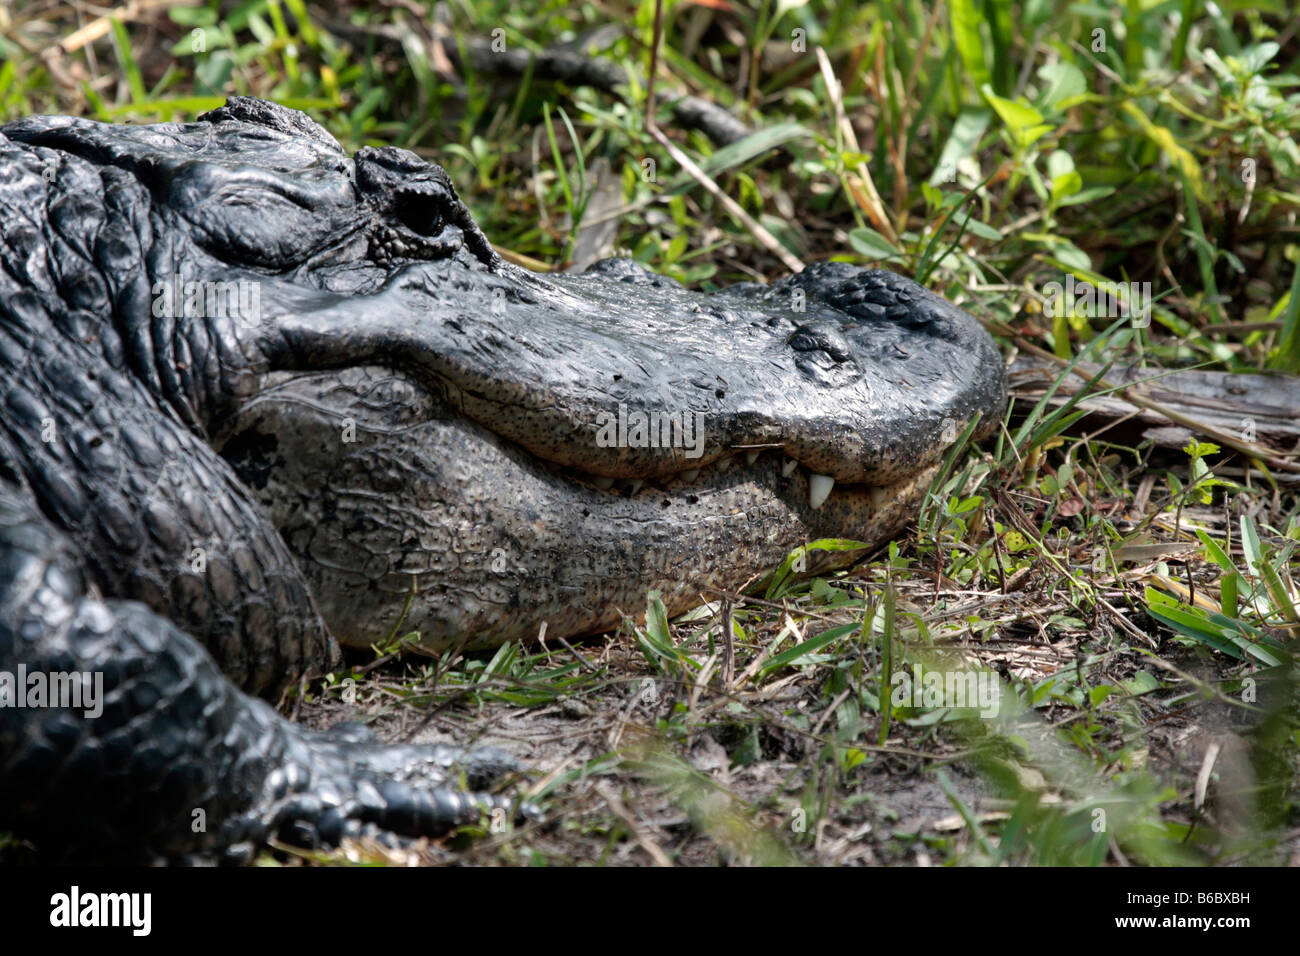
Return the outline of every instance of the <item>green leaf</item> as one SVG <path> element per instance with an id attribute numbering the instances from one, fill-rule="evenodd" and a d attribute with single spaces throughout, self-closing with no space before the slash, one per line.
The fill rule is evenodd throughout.
<path id="1" fill-rule="evenodd" d="M 1242 50 L 1239 57 L 1243 70 L 1252 75 L 1259 74 L 1268 63 L 1276 56 L 1280 49 L 1278 43 L 1267 41 Z"/>
<path id="2" fill-rule="evenodd" d="M 766 599 L 772 600 L 779 596 L 784 590 L 783 586 L 795 566 L 807 557 L 809 552 L 818 550 L 835 552 L 863 550 L 869 549 L 871 545 L 847 539 L 819 539 L 793 550 L 773 573 L 765 594 Z"/>
<path id="3" fill-rule="evenodd" d="M 1093 263 L 1087 253 L 1069 240 L 1057 234 L 1027 231 L 1020 234 L 1022 238 L 1040 242 L 1047 246 L 1064 271 L 1081 272 L 1091 272 Z"/>
<path id="4" fill-rule="evenodd" d="M 1077 171 L 1072 157 L 1065 150 L 1055 150 L 1048 157 L 1048 170 L 1050 178 L 1050 197 L 1053 205 L 1059 204 L 1061 200 L 1079 191 L 1082 187 L 1082 177 Z"/>
<path id="5" fill-rule="evenodd" d="M 975 0 L 952 0 L 950 7 L 950 19 L 954 42 L 964 66 L 977 88 L 982 88 L 990 82 L 991 76 L 985 57 L 985 44 L 980 33 L 980 25 L 982 18 Z"/>
<path id="6" fill-rule="evenodd" d="M 1043 65 L 1036 74 L 1043 83 L 1043 89 L 1039 98 L 1039 106 L 1046 111 L 1056 111 L 1063 102 L 1086 93 L 1086 80 L 1082 71 L 1072 64 L 1064 62 Z"/>
<path id="7" fill-rule="evenodd" d="M 1110 685 L 1103 685 L 1091 689 L 1088 693 L 1090 703 L 1092 707 L 1096 707 L 1117 691 L 1117 687 Z"/>
<path id="8" fill-rule="evenodd" d="M 989 109 L 965 108 L 958 116 L 941 152 L 938 163 L 929 181 L 929 185 L 936 186 L 952 181 L 949 171 L 955 176 L 958 162 L 962 159 L 974 155 L 993 115 Z"/>
<path id="9" fill-rule="evenodd" d="M 986 84 L 981 87 L 981 92 L 997 113 L 1011 133 L 1018 148 L 1025 149 L 1054 128 L 1053 124 L 1044 122 L 1044 115 L 1028 104 L 1014 101 L 999 96 Z"/>
<path id="10" fill-rule="evenodd" d="M 1156 145 L 1185 176 L 1195 197 L 1201 201 L 1205 199 L 1200 165 L 1191 152 L 1178 143 L 1172 131 L 1167 127 L 1153 123 L 1132 100 L 1126 100 L 1120 105 L 1124 113 L 1134 120 L 1148 139 Z"/>
<path id="11" fill-rule="evenodd" d="M 1009 530 L 1003 536 L 1003 544 L 1010 553 L 1017 553 L 1028 550 L 1034 547 L 1033 542 L 1029 541 L 1021 532 L 1014 530 Z"/>
<path id="12" fill-rule="evenodd" d="M 646 659 L 653 664 L 665 660 L 680 663 L 682 656 L 672 641 L 668 623 L 666 609 L 657 590 L 649 590 L 647 594 L 647 604 L 644 630 L 637 629 L 638 642 Z"/>
<path id="13" fill-rule="evenodd" d="M 1000 241 L 1003 237 L 1001 231 L 992 226 L 973 218 L 973 212 L 966 217 L 960 224 L 968 231 L 979 237 L 989 241 Z"/>
<path id="14" fill-rule="evenodd" d="M 1225 576 L 1221 581 L 1221 598 L 1220 605 L 1224 616 L 1235 617 L 1239 612 L 1239 591 L 1241 578 L 1240 573 L 1234 572 Z"/>
<path id="15" fill-rule="evenodd" d="M 137 103 L 145 102 L 147 97 L 141 73 L 134 56 L 133 48 L 126 29 L 119 18 L 111 16 L 110 21 L 116 54 L 121 68 L 126 77 L 132 98 Z"/>
<path id="16" fill-rule="evenodd" d="M 181 26 L 188 27 L 206 27 L 216 25 L 217 11 L 209 7 L 189 7 L 173 6 L 168 9 L 168 15 L 171 20 Z"/>
<path id="17" fill-rule="evenodd" d="M 854 250 L 873 259 L 881 259 L 886 260 L 903 258 L 901 251 L 883 235 L 868 227 L 860 227 L 850 231 L 849 236 L 850 243 Z"/>
<path id="18" fill-rule="evenodd" d="M 1260 570 L 1265 586 L 1273 602 L 1274 609 L 1284 618 L 1294 624 L 1300 624 L 1300 616 L 1288 592 L 1276 570 L 1270 563 L 1262 562 Z"/>
<path id="19" fill-rule="evenodd" d="M 850 747 L 843 750 L 840 755 L 841 772 L 846 773 L 862 763 L 866 760 L 866 756 L 864 752 L 854 747 Z"/>
<path id="20" fill-rule="evenodd" d="M 712 178 L 725 171 L 737 167 L 790 141 L 811 136 L 810 131 L 800 123 L 789 121 L 762 128 L 740 140 L 718 150 L 698 165 Z M 696 181 L 687 176 L 691 184 Z"/>
<path id="21" fill-rule="evenodd" d="M 1206 619 L 1179 606 L 1178 602 L 1152 588 L 1146 588 L 1147 610 L 1150 616 L 1175 632 L 1241 661 L 1245 656 L 1232 641 L 1225 639 L 1219 629 L 1211 627 Z"/>
<path id="22" fill-rule="evenodd" d="M 810 662 L 805 659 L 842 637 L 859 629 L 860 624 L 847 624 L 832 628 L 773 657 L 762 667 L 760 673 L 764 675 L 785 667 Z"/>
<path id="23" fill-rule="evenodd" d="M 1097 186 L 1081 190 L 1058 201 L 1057 206 L 1069 206 L 1089 202 L 1110 196 L 1115 192 L 1115 188 L 1110 186 Z"/>
<path id="24" fill-rule="evenodd" d="M 1244 514 L 1240 516 L 1241 542 L 1243 552 L 1248 568 L 1253 575 L 1260 576 L 1260 567 L 1264 562 L 1262 550 L 1257 531 L 1249 515 Z"/>
<path id="25" fill-rule="evenodd" d="M 1205 548 L 1207 558 L 1224 571 L 1230 573 L 1236 573 L 1236 567 L 1221 546 L 1216 542 L 1202 529 L 1196 529 L 1195 533 Z"/>
<path id="26" fill-rule="evenodd" d="M 1135 696 L 1161 689 L 1161 685 L 1157 678 L 1145 671 L 1139 671 L 1129 679 L 1120 679 L 1120 683 L 1130 694 Z"/>
<path id="27" fill-rule="evenodd" d="M 1213 649 L 1239 660 L 1252 657 L 1269 666 L 1279 666 L 1284 652 L 1280 643 L 1263 632 L 1239 620 L 1231 619 L 1219 614 L 1208 614 L 1201 609 L 1188 607 L 1169 595 L 1148 587 L 1145 596 L 1149 615 L 1175 632 Z"/>
<path id="28" fill-rule="evenodd" d="M 1283 324 L 1278 347 L 1270 357 L 1270 366 L 1280 370 L 1295 373 L 1300 371 L 1300 258 L 1298 258 L 1292 277 L 1290 289 L 1282 298 L 1281 309 L 1274 310 L 1282 317 Z"/>

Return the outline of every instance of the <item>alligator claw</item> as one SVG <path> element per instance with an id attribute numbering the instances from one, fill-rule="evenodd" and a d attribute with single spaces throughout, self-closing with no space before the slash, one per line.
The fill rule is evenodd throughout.
<path id="1" fill-rule="evenodd" d="M 524 764 L 495 747 L 462 750 L 455 747 L 376 743 L 370 729 L 350 722 L 324 732 L 302 732 L 305 754 L 300 772 L 273 773 L 269 797 L 226 825 L 227 859 L 244 860 L 253 846 L 273 840 L 302 849 L 317 850 L 368 837 L 394 848 L 403 848 L 415 839 L 443 836 L 455 828 L 487 820 L 495 823 L 536 819 L 540 811 L 507 796 L 482 791 L 507 775 L 525 770 Z M 462 791 L 454 782 L 462 771 L 471 789 Z M 285 787 L 292 778 L 297 786 Z"/>

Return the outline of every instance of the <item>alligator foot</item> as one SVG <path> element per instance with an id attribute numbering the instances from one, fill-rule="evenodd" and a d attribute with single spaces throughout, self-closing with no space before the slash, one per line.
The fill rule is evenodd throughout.
<path id="1" fill-rule="evenodd" d="M 87 581 L 75 541 L 0 480 L 0 806 L 2 824 L 33 842 L 42 859 L 135 862 L 213 859 L 242 862 L 273 839 L 308 848 L 336 845 L 345 838 L 371 836 L 397 846 L 403 837 L 433 836 L 512 807 L 505 797 L 457 789 L 461 771 L 472 791 L 521 766 L 499 750 L 378 744 L 368 730 L 351 723 L 322 733 L 291 724 L 266 703 L 241 692 L 195 639 L 140 602 L 102 598 Z"/>
<path id="2" fill-rule="evenodd" d="M 340 846 L 346 840 L 372 839 L 387 847 L 404 848 L 415 838 L 439 836 L 455 828 L 489 818 L 498 821 L 536 817 L 536 808 L 501 795 L 481 791 L 506 775 L 523 771 L 525 765 L 494 747 L 465 750 L 445 746 L 383 745 L 363 726 L 347 722 L 322 733 L 293 728 L 295 739 L 288 749 L 285 763 L 272 772 L 266 783 L 266 799 L 227 823 L 220 841 L 226 862 L 248 862 L 260 846 L 275 841 L 306 849 Z M 458 770 L 465 775 L 469 791 L 457 787 Z"/>

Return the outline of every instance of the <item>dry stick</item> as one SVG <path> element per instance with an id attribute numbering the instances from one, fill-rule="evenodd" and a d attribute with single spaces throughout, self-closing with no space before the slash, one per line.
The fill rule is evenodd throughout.
<path id="1" fill-rule="evenodd" d="M 863 161 L 856 164 L 856 176 L 859 182 L 855 184 L 850 180 L 850 192 L 878 231 L 894 245 L 898 244 L 898 235 L 886 212 L 869 170 Z M 818 45 L 816 52 L 821 72 L 836 114 L 836 122 L 845 143 L 853 152 L 861 154 L 861 150 L 852 126 L 844 112 L 840 86 L 834 75 L 831 63 L 823 48 Z"/>
<path id="2" fill-rule="evenodd" d="M 1243 441 L 1210 425 L 1142 396 L 1134 390 L 1136 385 L 1117 386 L 1103 378 L 1096 381 L 1097 387 L 1118 395 L 1131 404 L 1163 416 L 1174 422 L 1206 436 L 1237 451 L 1258 463 L 1262 462 L 1278 470 L 1300 473 L 1300 464 L 1278 457 L 1268 448 L 1257 443 Z M 1014 343 L 1023 350 L 1061 366 L 1068 365 L 1066 361 L 1016 336 Z M 1069 371 L 1086 381 L 1092 381 L 1093 377 L 1076 365 Z"/>
<path id="3" fill-rule="evenodd" d="M 810 732 L 811 736 L 815 738 L 828 718 L 851 693 L 852 688 L 846 688 L 826 707 Z"/>
<path id="4" fill-rule="evenodd" d="M 724 690 L 730 692 L 733 688 L 735 673 L 735 649 L 733 621 L 733 607 L 731 599 L 724 597 L 721 608 L 720 620 L 722 644 L 722 655 L 721 678 Z"/>
<path id="5" fill-rule="evenodd" d="M 1119 612 L 1116 608 L 1103 598 L 1098 596 L 1097 601 L 1101 607 L 1105 608 L 1120 625 L 1122 630 L 1150 645 L 1154 649 L 1158 648 L 1158 643 L 1149 635 L 1139 629 Z"/>
<path id="6" fill-rule="evenodd" d="M 895 152 L 905 158 L 908 144 L 907 137 L 913 121 L 908 105 L 918 101 L 913 95 L 920 66 L 929 47 L 932 34 L 938 21 L 944 10 L 945 5 L 936 3 L 926 24 L 921 41 L 903 87 L 902 105 L 905 112 L 902 117 L 901 128 L 901 143 Z M 896 199 L 895 214 L 898 218 L 900 229 L 905 229 L 907 213 L 906 206 L 906 189 L 907 179 L 904 171 L 896 179 L 903 196 L 902 202 Z"/>
<path id="7" fill-rule="evenodd" d="M 593 674 L 599 674 L 599 669 L 595 667 L 564 638 L 558 638 L 560 644 L 568 650 L 579 662 L 586 670 Z"/>
<path id="8" fill-rule="evenodd" d="M 654 95 L 656 82 L 658 51 L 662 36 L 662 22 L 663 0 L 656 0 L 653 26 L 652 41 L 650 52 L 650 62 L 647 80 L 647 111 L 646 128 L 653 134 L 657 128 L 655 118 L 655 100 Z"/>
<path id="9" fill-rule="evenodd" d="M 653 861 L 656 866 L 665 867 L 672 867 L 673 863 L 660 847 L 646 832 L 642 825 L 633 815 L 629 809 L 612 787 L 602 784 L 595 785 L 596 790 L 606 802 L 612 812 L 630 829 L 635 840 Z"/>
<path id="10" fill-rule="evenodd" d="M 648 124 L 648 131 L 683 169 L 705 188 L 731 215 L 742 223 L 762 246 L 778 258 L 793 273 L 801 272 L 804 267 L 802 261 L 789 252 L 771 233 L 749 215 L 733 200 L 728 196 L 683 152 L 657 128 Z"/>
<path id="11" fill-rule="evenodd" d="M 995 519 L 990 509 L 986 514 L 991 536 L 993 538 L 996 563 L 999 571 L 1000 590 L 1004 595 L 1008 594 L 1007 585 L 1007 579 L 1002 554 L 1002 545 L 1000 537 L 997 532 Z"/>
<path id="12" fill-rule="evenodd" d="M 926 24 L 923 35 L 905 85 L 905 102 L 910 102 L 914 100 L 915 85 L 921 63 L 929 46 L 931 37 L 939 18 L 944 10 L 944 4 L 935 4 L 930 17 Z"/>
<path id="13" fill-rule="evenodd" d="M 695 713 L 700 695 L 707 686 L 719 659 L 719 655 L 716 651 L 706 661 L 698 673 L 696 679 L 691 686 L 688 699 L 688 711 L 687 715 L 688 725 L 694 724 Z M 723 692 L 730 693 L 730 688 L 726 687 Z"/>
<path id="14" fill-rule="evenodd" d="M 791 253 L 767 230 L 749 215 L 733 200 L 722 191 L 687 155 L 668 139 L 658 127 L 655 118 L 654 89 L 659 47 L 662 35 L 662 0 L 657 1 L 655 11 L 654 34 L 650 51 L 650 64 L 647 85 L 647 103 L 646 130 L 688 174 L 704 187 L 734 218 L 738 219 L 765 248 L 779 259 L 793 273 L 802 272 L 804 264 Z"/>
<path id="15" fill-rule="evenodd" d="M 770 601 L 743 593 L 743 590 L 735 591 L 712 585 L 706 585 L 704 590 L 717 594 L 742 604 L 750 604 L 790 613 L 791 609 L 788 604 Z M 845 623 L 834 615 L 809 609 L 797 609 L 800 614 L 807 617 L 834 625 Z"/>
<path id="16" fill-rule="evenodd" d="M 173 0 L 135 0 L 114 11 L 111 17 L 107 15 L 96 18 L 60 41 L 58 45 L 64 53 L 70 54 L 94 42 L 108 34 L 112 25 L 112 19 L 117 19 L 124 23 L 138 19 L 146 12 L 154 8 L 171 6 L 175 5 Z"/>

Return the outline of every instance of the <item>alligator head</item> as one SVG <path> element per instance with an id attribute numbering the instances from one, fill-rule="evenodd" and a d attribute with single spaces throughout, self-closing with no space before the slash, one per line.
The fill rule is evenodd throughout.
<path id="1" fill-rule="evenodd" d="M 147 289 L 124 278 L 118 296 L 147 296 L 153 319 L 124 338 L 138 349 L 137 364 L 161 400 L 217 448 L 264 507 L 301 564 L 326 622 L 344 643 L 368 644 L 402 627 L 433 651 L 457 640 L 482 648 L 507 639 L 592 632 L 611 626 L 657 588 L 671 612 L 696 604 L 711 587 L 741 588 L 805 541 L 838 537 L 878 546 L 912 520 L 938 462 L 972 418 L 983 435 L 996 426 L 1005 401 L 1003 366 L 994 343 L 975 319 L 907 278 L 826 262 L 769 286 L 750 284 L 700 294 L 625 260 L 610 260 L 581 275 L 538 275 L 502 262 L 474 223 L 443 170 L 403 150 L 364 148 L 351 160 L 329 135 L 300 112 L 236 97 L 196 123 L 119 128 L 68 118 L 10 125 L 9 136 L 78 154 L 125 173 L 151 196 Z M 819 552 L 824 565 L 852 561 L 861 551 Z"/>

